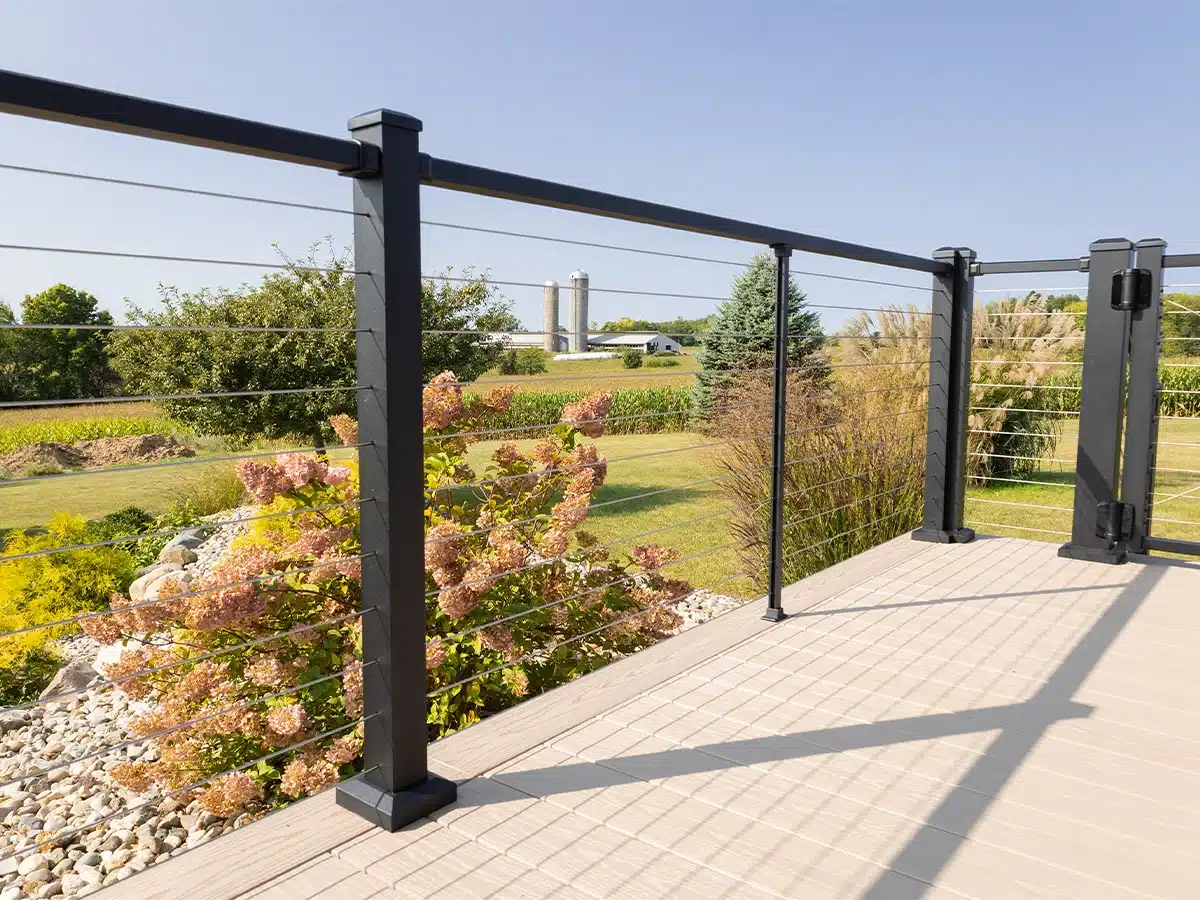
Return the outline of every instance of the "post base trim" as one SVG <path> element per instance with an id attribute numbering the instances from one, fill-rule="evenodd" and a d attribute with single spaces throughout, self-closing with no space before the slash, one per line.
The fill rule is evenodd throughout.
<path id="1" fill-rule="evenodd" d="M 973 529 L 964 527 L 957 529 L 947 530 L 928 528 L 923 526 L 912 532 L 911 536 L 913 540 L 925 542 L 960 544 L 972 542 L 976 537 L 976 533 Z"/>
<path id="2" fill-rule="evenodd" d="M 1102 548 L 1086 547 L 1071 543 L 1067 543 L 1061 546 L 1058 551 L 1058 557 L 1116 565 L 1124 564 L 1128 558 L 1127 549 L 1123 546 L 1111 548 Z"/>
<path id="3" fill-rule="evenodd" d="M 457 796 L 457 785 L 452 781 L 430 774 L 420 782 L 402 791 L 389 792 L 369 782 L 361 774 L 338 785 L 335 792 L 337 805 L 347 809 L 388 832 L 393 832 L 455 801 Z"/>
<path id="4" fill-rule="evenodd" d="M 787 618 L 787 614 L 780 608 L 767 607 L 761 619 L 768 621 L 775 622 L 781 621 Z"/>

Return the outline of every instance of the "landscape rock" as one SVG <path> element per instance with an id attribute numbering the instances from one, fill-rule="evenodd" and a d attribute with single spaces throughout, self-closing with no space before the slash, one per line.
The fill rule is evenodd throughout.
<path id="1" fill-rule="evenodd" d="M 151 568 L 132 582 L 128 590 L 129 598 L 135 602 L 144 602 L 146 598 L 146 592 L 152 583 L 172 572 L 182 571 L 183 565 L 176 562 L 161 562 Z"/>
<path id="2" fill-rule="evenodd" d="M 71 660 L 61 667 L 54 677 L 40 695 L 39 699 L 45 699 L 59 695 L 72 693 L 83 690 L 98 674 L 90 664 L 81 660 Z"/>
<path id="3" fill-rule="evenodd" d="M 182 545 L 176 545 L 172 546 L 168 545 L 159 553 L 159 562 L 167 564 L 177 564 L 181 567 L 196 562 L 198 558 L 197 554 L 194 550 Z"/>

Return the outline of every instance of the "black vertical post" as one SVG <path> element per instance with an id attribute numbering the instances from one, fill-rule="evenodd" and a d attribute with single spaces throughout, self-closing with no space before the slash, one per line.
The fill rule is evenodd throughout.
<path id="1" fill-rule="evenodd" d="M 1130 313 L 1113 307 L 1113 275 L 1131 266 L 1132 243 L 1125 239 L 1104 239 L 1090 245 L 1088 293 L 1074 501 L 1071 540 L 1060 548 L 1059 556 L 1109 563 L 1123 563 L 1126 558 L 1126 547 L 1121 541 L 1111 539 L 1098 528 L 1099 505 L 1116 502 L 1124 420 Z"/>
<path id="2" fill-rule="evenodd" d="M 976 533 L 963 525 L 966 487 L 967 443 L 970 397 L 970 380 L 974 297 L 971 267 L 976 257 L 975 251 L 964 248 L 939 248 L 932 256 L 947 265 L 947 270 L 934 276 L 932 297 L 927 436 L 923 523 L 911 536 L 917 540 L 941 543 L 966 543 L 974 539 Z"/>
<path id="3" fill-rule="evenodd" d="M 421 275 L 418 120 L 382 109 L 350 120 L 349 128 L 356 141 L 379 148 L 382 161 L 380 174 L 357 174 L 354 181 L 356 326 L 358 384 L 371 387 L 359 394 L 361 510 L 362 577 L 365 741 L 363 774 L 338 786 L 336 802 L 391 832 L 455 800 L 456 784 L 427 773 L 427 753 L 423 543 L 424 527 L 421 329 Z"/>
<path id="4" fill-rule="evenodd" d="M 763 618 L 770 621 L 779 621 L 785 618 L 781 596 L 783 584 L 783 537 L 785 513 L 785 468 L 787 423 L 786 412 L 789 353 L 789 297 L 791 248 L 785 244 L 772 245 L 777 259 L 774 352 L 774 372 L 772 448 L 771 517 L 771 539 L 769 557 L 769 586 L 768 603 Z"/>
<path id="5" fill-rule="evenodd" d="M 1137 241 L 1135 266 L 1150 273 L 1150 307 L 1132 313 L 1130 348 L 1130 366 L 1124 454 L 1122 466 L 1121 499 L 1133 506 L 1132 536 L 1127 545 L 1128 552 L 1144 554 L 1150 552 L 1146 542 L 1151 530 L 1155 462 L 1159 423 L 1158 410 L 1160 385 L 1158 377 L 1162 311 L 1162 262 L 1167 243 L 1159 238 Z"/>

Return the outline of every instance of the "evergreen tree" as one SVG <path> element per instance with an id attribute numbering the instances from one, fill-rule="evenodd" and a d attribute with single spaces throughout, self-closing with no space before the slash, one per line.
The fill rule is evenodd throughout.
<path id="1" fill-rule="evenodd" d="M 736 277 L 731 287 L 730 299 L 721 303 L 696 357 L 702 369 L 697 373 L 693 399 L 694 408 L 701 413 L 719 401 L 720 394 L 732 384 L 742 370 L 755 369 L 771 371 L 774 359 L 776 261 L 773 255 L 758 254 L 752 260 L 746 272 Z M 789 366 L 794 369 L 802 366 L 808 378 L 825 379 L 829 371 L 820 354 L 824 339 L 818 314 L 805 308 L 805 296 L 793 280 L 789 279 L 788 294 L 789 344 Z"/>

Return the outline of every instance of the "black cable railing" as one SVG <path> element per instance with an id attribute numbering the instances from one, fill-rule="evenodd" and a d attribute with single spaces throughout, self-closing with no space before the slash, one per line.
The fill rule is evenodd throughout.
<path id="1" fill-rule="evenodd" d="M 957 350 L 971 307 L 969 251 L 914 256 L 486 170 L 424 155 L 408 119 L 386 112 L 354 119 L 351 137 L 337 140 L 177 108 L 168 121 L 159 106 L 0 72 L 0 106 L 12 111 L 335 170 L 350 176 L 351 208 L 41 167 L 0 164 L 15 177 L 45 178 L 303 211 L 346 214 L 354 227 L 354 258 L 344 266 L 59 246 L 50 241 L 0 244 L 0 250 L 171 264 L 206 264 L 333 276 L 353 280 L 354 318 L 255 321 L 229 325 L 155 319 L 115 323 L 0 323 L 0 334 L 24 337 L 47 331 L 143 335 L 161 341 L 255 333 L 265 342 L 354 335 L 354 371 L 308 380 L 250 376 L 99 397 L 17 397 L 0 401 L 0 414 L 62 415 L 94 404 L 147 403 L 184 415 L 196 405 L 296 401 L 356 412 L 356 437 L 325 446 L 317 434 L 237 442 L 190 457 L 53 472 L 14 472 L 0 482 L 16 495 L 100 484 L 82 476 L 131 475 L 123 482 L 237 463 L 254 508 L 218 511 L 186 526 L 163 520 L 133 533 L 5 546 L 0 565 L 70 563 L 73 554 L 151 550 L 190 531 L 234 540 L 217 558 L 178 564 L 138 594 L 25 622 L 3 619 L 0 641 L 84 633 L 121 652 L 93 683 L 10 705 L 10 712 L 93 703 L 115 691 L 140 694 L 150 710 L 107 746 L 88 745 L 4 775 L 0 790 L 47 778 L 72 765 L 112 759 L 139 745 L 171 750 L 219 725 L 254 745 L 217 771 L 191 769 L 168 781 L 137 767 L 115 813 L 16 845 L 0 862 L 72 840 L 185 793 L 225 811 L 221 791 L 240 791 L 240 809 L 264 810 L 338 784 L 338 803 L 394 831 L 454 799 L 455 787 L 428 769 L 428 743 L 576 675 L 623 658 L 692 626 L 679 611 L 698 610 L 708 622 L 750 605 L 773 621 L 783 619 L 782 586 L 915 528 L 926 539 L 966 540 L 961 493 L 972 402 L 958 381 L 971 362 Z M 735 277 L 765 263 L 774 273 L 773 296 L 758 299 L 761 315 L 726 331 L 659 334 L 730 351 L 731 360 L 652 371 L 542 357 L 549 371 L 505 377 L 495 363 L 517 338 L 557 337 L 563 330 L 487 330 L 471 319 L 423 329 L 422 303 L 428 289 L 544 288 L 542 281 L 422 274 L 421 227 L 729 268 Z M 751 244 L 766 260 L 728 258 L 418 217 L 420 192 L 428 189 L 464 191 Z M 737 293 L 722 282 L 681 281 L 666 273 L 653 282 L 585 290 L 612 303 L 636 303 L 639 316 L 710 313 Z M 896 279 L 789 267 L 795 252 L 932 275 L 931 287 Z M 442 338 L 465 338 L 484 358 L 463 381 L 446 381 L 437 353 Z M 662 384 L 677 409 L 610 406 L 621 388 Z M 803 302 L 819 323 L 790 334 L 795 278 L 819 284 Z M 891 305 L 876 298 L 890 291 L 932 291 L 931 307 Z M 268 716 L 298 716 L 296 728 L 269 735 Z M 69 95 L 83 101 L 84 113 L 59 107 Z M 541 394 L 514 412 L 512 396 Z M 887 323 L 900 314 L 910 327 L 896 331 Z M 572 329 L 578 347 L 586 314 Z M 645 332 L 603 332 L 610 339 Z"/>

